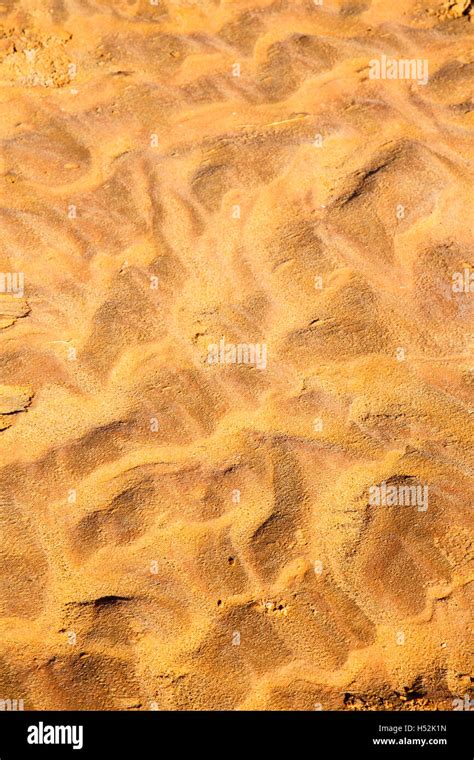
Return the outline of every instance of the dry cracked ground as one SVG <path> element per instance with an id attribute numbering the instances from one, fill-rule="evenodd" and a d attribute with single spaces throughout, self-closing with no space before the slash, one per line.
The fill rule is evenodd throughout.
<path id="1" fill-rule="evenodd" d="M 23 699 L 25 709 L 215 710 L 452 709 L 453 699 L 470 693 L 470 606 L 472 602 L 473 276 L 472 208 L 474 13 L 471 2 L 359 0 L 4 0 L 0 6 L 0 570 L 0 700 Z"/>

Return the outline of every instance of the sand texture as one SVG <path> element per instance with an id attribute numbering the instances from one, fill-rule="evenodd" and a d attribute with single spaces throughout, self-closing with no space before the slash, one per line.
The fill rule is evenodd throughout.
<path id="1" fill-rule="evenodd" d="M 0 5 L 0 569 L 0 700 L 23 699 L 25 709 L 295 710 L 452 709 L 453 699 L 470 693 L 473 533 L 473 311 L 474 3 L 424 0 L 200 0 L 4 0 Z M 372 60 L 418 61 L 419 76 L 372 77 Z M 390 503 L 373 504 L 374 487 L 395 494 Z M 402 492 L 428 498 L 403 504 Z"/>

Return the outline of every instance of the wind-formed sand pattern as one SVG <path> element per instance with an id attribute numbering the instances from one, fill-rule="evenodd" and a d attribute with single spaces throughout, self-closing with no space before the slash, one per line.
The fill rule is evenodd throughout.
<path id="1" fill-rule="evenodd" d="M 0 570 L 0 700 L 23 700 L 25 709 L 214 710 L 449 709 L 471 691 L 469 633 L 472 570 L 473 310 L 473 3 L 399 0 L 195 0 L 4 0 L 0 6 Z"/>

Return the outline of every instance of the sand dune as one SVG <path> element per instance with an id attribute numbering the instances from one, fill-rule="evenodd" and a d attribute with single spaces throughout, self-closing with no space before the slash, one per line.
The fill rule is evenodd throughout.
<path id="1" fill-rule="evenodd" d="M 1 179 L 0 332 L 0 699 L 24 699 L 25 709 L 215 710 L 220 709 L 447 709 L 470 688 L 469 626 L 472 572 L 473 306 L 472 260 L 473 58 L 474 3 L 414 0 L 199 0 L 5 0 L 0 6 Z"/>

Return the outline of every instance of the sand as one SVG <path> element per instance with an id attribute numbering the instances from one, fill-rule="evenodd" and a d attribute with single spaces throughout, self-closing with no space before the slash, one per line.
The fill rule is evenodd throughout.
<path id="1" fill-rule="evenodd" d="M 25 709 L 293 710 L 448 709 L 470 689 L 469 593 L 472 576 L 473 301 L 472 214 L 474 3 L 361 0 L 181 0 L 4 0 L 0 7 L 1 186 L 0 313 L 0 700 L 23 699 Z"/>

